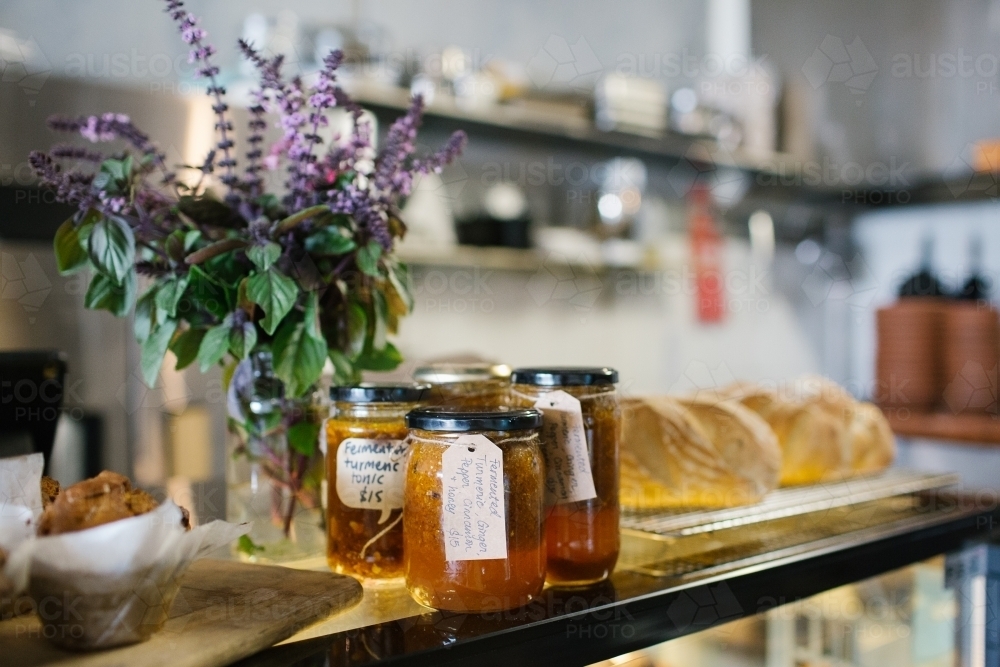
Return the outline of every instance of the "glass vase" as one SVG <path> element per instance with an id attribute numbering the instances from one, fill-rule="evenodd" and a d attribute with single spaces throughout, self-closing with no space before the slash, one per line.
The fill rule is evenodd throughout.
<path id="1" fill-rule="evenodd" d="M 227 467 L 227 520 L 238 523 L 252 522 L 251 532 L 239 541 L 235 551 L 243 560 L 284 564 L 300 563 L 306 567 L 312 558 L 323 562 L 325 555 L 325 516 L 321 503 L 324 472 L 324 457 L 319 444 L 322 422 L 326 414 L 320 392 L 314 391 L 298 398 L 286 398 L 283 383 L 274 375 L 270 351 L 258 351 L 238 365 L 230 382 L 228 397 L 230 419 L 231 449 Z"/>

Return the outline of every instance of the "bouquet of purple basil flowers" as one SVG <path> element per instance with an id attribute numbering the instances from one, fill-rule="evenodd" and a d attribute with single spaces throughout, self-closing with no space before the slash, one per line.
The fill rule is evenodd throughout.
<path id="1" fill-rule="evenodd" d="M 374 150 L 371 127 L 336 80 L 343 54 L 330 52 L 313 85 L 282 75 L 282 56 L 267 58 L 242 41 L 239 48 L 258 70 L 260 84 L 254 94 L 245 149 L 238 156 L 230 114 L 205 33 L 179 0 L 168 0 L 167 11 L 177 24 L 212 98 L 218 142 L 200 166 L 184 166 L 197 178 L 179 179 L 156 144 L 123 114 L 49 119 L 53 129 L 81 135 L 92 142 L 122 141 L 131 148 L 111 156 L 70 144 L 31 154 L 31 164 L 45 186 L 79 209 L 56 233 L 55 250 L 60 271 L 94 270 L 84 303 L 123 316 L 133 310 L 144 378 L 152 386 L 168 349 L 176 355 L 178 369 L 196 362 L 203 371 L 228 359 L 239 361 L 262 349 L 271 352 L 274 372 L 291 398 L 305 395 L 318 381 L 327 358 L 333 362 L 337 381 L 356 381 L 363 370 L 392 370 L 402 359 L 388 338 L 412 306 L 407 269 L 393 256 L 394 245 L 405 233 L 398 205 L 410 192 L 415 174 L 436 171 L 459 155 L 466 137 L 458 131 L 437 154 L 417 159 L 414 142 L 423 111 L 420 97 L 389 129 L 379 152 Z M 332 110 L 339 107 L 352 117 L 352 135 L 325 146 L 320 134 Z M 284 166 L 288 174 L 282 194 L 265 192 L 262 171 Z M 283 137 L 270 148 L 263 145 L 269 112 L 277 117 Z M 138 296 L 139 275 L 149 277 L 150 287 Z M 207 185 L 217 181 L 222 192 L 215 196 Z"/>

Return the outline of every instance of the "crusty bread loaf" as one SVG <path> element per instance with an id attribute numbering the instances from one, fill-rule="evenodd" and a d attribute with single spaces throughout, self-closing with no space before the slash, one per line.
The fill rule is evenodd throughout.
<path id="1" fill-rule="evenodd" d="M 883 470 L 893 463 L 896 453 L 896 445 L 894 436 L 888 421 L 880 408 L 870 402 L 859 402 L 855 405 L 850 428 L 852 447 L 852 469 L 855 474 L 873 473 Z"/>
<path id="2" fill-rule="evenodd" d="M 847 422 L 826 406 L 799 399 L 786 386 L 780 391 L 744 383 L 722 388 L 720 394 L 736 399 L 762 417 L 776 434 L 782 452 L 781 485 L 799 485 L 843 478 L 850 473 L 851 449 Z"/>
<path id="3" fill-rule="evenodd" d="M 621 501 L 624 506 L 637 508 L 704 507 L 724 507 L 750 504 L 757 501 L 777 485 L 780 466 L 780 453 L 777 441 L 765 422 L 751 411 L 732 401 L 681 399 L 660 396 L 641 399 L 632 399 L 624 401 L 621 464 Z"/>
<path id="4" fill-rule="evenodd" d="M 749 383 L 737 383 L 719 390 L 720 395 L 736 398 L 763 417 L 776 433 L 782 450 L 782 485 L 806 484 L 840 479 L 851 475 L 878 472 L 891 465 L 895 455 L 895 441 L 886 419 L 875 406 L 857 401 L 836 383 L 817 375 L 807 375 L 771 388 L 765 388 Z"/>
<path id="5" fill-rule="evenodd" d="M 794 381 L 793 386 L 794 395 L 800 400 L 814 404 L 833 416 L 845 420 L 850 444 L 850 468 L 853 475 L 877 472 L 886 468 L 893 462 L 896 452 L 895 439 L 888 421 L 880 409 L 872 403 L 857 401 L 839 385 L 822 376 L 808 375 Z"/>

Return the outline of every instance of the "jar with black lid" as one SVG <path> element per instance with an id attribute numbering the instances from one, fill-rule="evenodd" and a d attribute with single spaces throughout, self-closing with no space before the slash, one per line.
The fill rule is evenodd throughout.
<path id="1" fill-rule="evenodd" d="M 423 402 L 430 389 L 428 385 L 413 383 L 363 383 L 351 386 L 331 387 L 331 414 L 325 425 L 327 449 L 327 556 L 330 567 L 337 572 L 367 579 L 388 579 L 401 577 L 403 569 L 402 513 L 406 455 L 409 447 L 404 416 Z"/>
<path id="2" fill-rule="evenodd" d="M 523 606 L 539 595 L 545 581 L 545 557 L 543 533 L 544 491 L 544 464 L 539 441 L 540 412 L 533 409 L 466 409 L 451 407 L 426 407 L 407 414 L 411 445 L 405 485 L 404 552 L 406 586 L 417 602 L 438 609 L 473 612 L 494 611 Z"/>
<path id="3" fill-rule="evenodd" d="M 588 585 L 607 578 L 614 568 L 620 549 L 619 522 L 619 449 L 621 413 L 615 385 L 618 381 L 618 371 L 604 367 L 515 368 L 511 377 L 511 405 L 533 407 L 543 411 L 542 443 L 547 465 L 546 489 L 549 508 L 546 519 L 547 581 L 552 585 L 573 586 Z"/>
<path id="4" fill-rule="evenodd" d="M 508 365 L 482 362 L 454 363 L 450 362 L 439 362 L 417 367 L 413 373 L 413 378 L 418 382 L 430 384 L 432 388 L 428 401 L 432 404 L 449 405 L 465 407 L 493 407 L 505 405 L 511 370 Z"/>

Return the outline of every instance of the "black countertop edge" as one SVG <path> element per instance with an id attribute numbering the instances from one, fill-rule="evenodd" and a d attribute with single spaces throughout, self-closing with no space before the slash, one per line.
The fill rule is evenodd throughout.
<path id="1" fill-rule="evenodd" d="M 1000 508 L 972 513 L 964 512 L 942 522 L 851 547 L 795 556 L 628 598 L 621 601 L 510 628 L 459 641 L 453 644 L 376 659 L 329 661 L 330 667 L 366 664 L 405 665 L 496 665 L 524 667 L 586 665 L 690 634 L 806 598 L 834 588 L 880 575 L 957 549 L 973 538 L 982 538 L 1000 527 Z M 236 664 L 242 667 L 308 667 L 324 665 L 331 648 L 355 639 L 367 628 L 276 647 Z"/>

